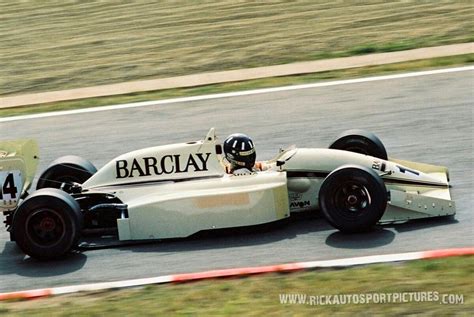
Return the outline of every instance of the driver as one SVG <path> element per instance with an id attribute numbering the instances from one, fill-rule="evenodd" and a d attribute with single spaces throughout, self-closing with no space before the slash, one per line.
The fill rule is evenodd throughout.
<path id="1" fill-rule="evenodd" d="M 264 169 L 262 162 L 256 162 L 256 151 L 252 140 L 246 134 L 236 133 L 227 137 L 223 145 L 224 154 L 227 161 L 226 168 L 227 173 L 238 175 L 248 175 Z"/>

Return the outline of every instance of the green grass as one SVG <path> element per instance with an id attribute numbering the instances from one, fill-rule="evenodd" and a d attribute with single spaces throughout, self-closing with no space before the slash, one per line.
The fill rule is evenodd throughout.
<path id="1" fill-rule="evenodd" d="M 76 294 L 29 301 L 0 302 L 0 311 L 7 316 L 126 316 L 171 316 L 175 315 L 196 316 L 299 316 L 333 315 L 340 312 L 345 315 L 364 316 L 380 315 L 389 316 L 397 316 L 409 314 L 421 314 L 427 316 L 470 316 L 474 308 L 472 281 L 474 277 L 474 256 L 408 262 L 403 264 L 385 264 L 365 266 L 341 270 L 324 270 L 285 274 L 268 274 L 244 278 L 218 279 L 180 284 L 154 285 L 139 289 L 130 289 L 115 291 Z M 359 304 L 333 305 L 285 304 L 280 303 L 280 294 L 305 294 L 309 296 L 334 295 L 342 294 L 397 293 L 404 292 L 436 292 L 437 300 Z M 463 304 L 446 304 L 441 301 L 444 294 L 456 294 Z"/>
<path id="2" fill-rule="evenodd" d="M 137 80 L 288 63 L 319 59 L 416 48 L 474 41 L 474 7 L 471 1 L 314 1 L 310 0 L 296 1 L 237 2 L 233 1 L 125 1 L 15 1 L 8 0 L 0 2 L 0 92 L 1 96 L 92 86 Z"/>
<path id="3" fill-rule="evenodd" d="M 294 76 L 277 77 L 231 83 L 209 85 L 190 88 L 172 89 L 124 95 L 77 100 L 30 106 L 0 109 L 0 117 L 31 114 L 52 111 L 67 110 L 127 103 L 190 96 L 246 90 L 260 88 L 272 87 L 307 83 L 328 80 L 334 80 L 344 78 L 353 78 L 372 75 L 378 75 L 391 74 L 404 71 L 413 71 L 443 67 L 464 65 L 474 63 L 474 54 L 463 55 L 415 61 L 377 66 L 325 72 L 304 75 Z"/>

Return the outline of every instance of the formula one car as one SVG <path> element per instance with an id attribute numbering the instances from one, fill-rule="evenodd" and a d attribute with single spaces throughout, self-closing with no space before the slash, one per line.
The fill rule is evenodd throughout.
<path id="1" fill-rule="evenodd" d="M 419 218 L 455 215 L 455 203 L 451 200 L 448 170 L 444 167 L 389 158 L 382 143 L 374 134 L 359 130 L 346 131 L 327 149 L 290 148 L 280 151 L 274 159 L 265 162 L 267 170 L 239 176 L 226 173 L 222 145 L 218 142 L 213 127 L 203 140 L 148 148 L 124 154 L 114 159 L 98 170 L 88 161 L 76 156 L 66 156 L 55 161 L 40 175 L 35 193 L 26 197 L 26 190 L 31 181 L 37 158 L 35 147 L 32 142 L 16 148 L 0 143 L 0 150 L 18 164 L 7 164 L 0 173 L 3 184 L 3 211 L 6 216 L 6 224 L 12 238 L 26 254 L 39 259 L 49 259 L 59 257 L 75 247 L 83 234 L 89 232 L 116 232 L 120 241 L 187 237 L 200 231 L 263 224 L 287 218 L 291 213 L 307 210 L 320 210 L 331 225 L 344 232 L 358 232 L 370 230 L 378 223 L 396 222 Z"/>

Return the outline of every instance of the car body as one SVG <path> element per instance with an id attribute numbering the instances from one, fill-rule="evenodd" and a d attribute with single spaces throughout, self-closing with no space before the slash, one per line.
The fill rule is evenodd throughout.
<path id="1" fill-rule="evenodd" d="M 23 140 L 16 140 L 0 142 L 0 210 L 7 218 L 7 222 L 11 223 L 13 212 L 16 209 L 17 205 L 26 194 L 26 190 L 30 187 L 34 179 L 39 160 L 38 153 L 38 145 L 34 140 L 28 139 Z"/>
<path id="2" fill-rule="evenodd" d="M 25 252 L 35 257 L 48 259 L 61 255 L 74 246 L 83 232 L 106 229 L 116 230 L 118 239 L 124 241 L 189 237 L 199 231 L 264 224 L 288 218 L 291 213 L 321 209 L 329 222 L 342 231 L 354 232 L 368 230 L 376 223 L 396 222 L 419 218 L 455 215 L 455 204 L 451 198 L 448 172 L 445 167 L 386 158 L 383 153 L 381 158 L 342 149 L 309 149 L 292 147 L 280 151 L 275 158 L 264 162 L 265 170 L 239 176 L 227 173 L 221 145 L 212 127 L 203 140 L 147 148 L 127 153 L 115 158 L 97 171 L 89 163 L 73 157 L 57 161 L 48 167 L 38 182 L 39 189 L 8 213 L 14 217 L 8 224 L 13 233 L 13 237 Z M 62 247 L 55 247 L 54 229 L 62 237 L 67 230 L 75 232 Z M 82 169 L 85 175 L 67 177 L 68 171 L 76 173 Z M 342 215 L 332 214 L 332 209 L 342 209 Z M 373 213 L 367 220 L 359 221 L 368 212 Z M 61 184 L 62 190 L 49 188 L 56 184 Z M 45 184 L 49 179 L 56 183 Z"/>

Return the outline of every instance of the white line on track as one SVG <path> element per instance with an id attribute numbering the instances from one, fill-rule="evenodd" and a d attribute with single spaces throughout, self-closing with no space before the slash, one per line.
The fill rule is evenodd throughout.
<path id="1" fill-rule="evenodd" d="M 0 118 L 0 122 L 6 122 L 41 118 L 76 114 L 96 112 L 122 109 L 143 107 L 155 105 L 160 105 L 196 101 L 207 100 L 242 96 L 285 91 L 323 87 L 361 83 L 376 81 L 396 79 L 425 76 L 474 70 L 474 66 L 468 66 L 464 67 L 460 67 L 426 71 L 414 72 L 400 74 L 380 76 L 343 80 L 297 85 L 269 88 L 244 91 L 224 93 L 178 98 L 163 100 L 140 102 L 80 109 L 64 111 L 48 112 L 44 113 Z"/>

